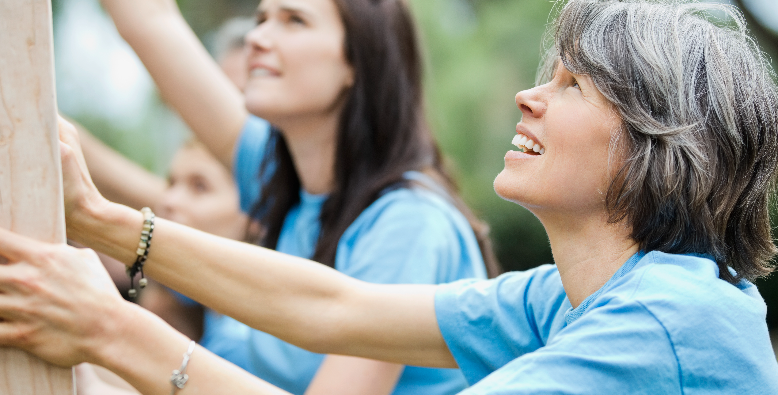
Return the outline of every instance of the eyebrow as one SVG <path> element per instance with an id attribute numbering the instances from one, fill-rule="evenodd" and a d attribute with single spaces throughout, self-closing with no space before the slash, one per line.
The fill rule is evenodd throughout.
<path id="1" fill-rule="evenodd" d="M 292 1 L 283 1 L 279 6 L 279 10 L 283 12 L 287 12 L 298 13 L 302 14 L 309 17 L 311 13 L 310 10 L 306 10 L 305 7 L 298 4 L 296 4 Z M 256 11 L 256 15 L 260 15 L 266 11 L 261 8 L 263 1 L 258 6 Z"/>

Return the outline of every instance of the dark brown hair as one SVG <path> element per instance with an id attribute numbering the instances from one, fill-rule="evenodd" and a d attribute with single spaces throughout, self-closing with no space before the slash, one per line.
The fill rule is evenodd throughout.
<path id="1" fill-rule="evenodd" d="M 454 184 L 443 168 L 440 153 L 424 118 L 423 109 L 421 61 L 414 24 L 405 2 L 400 0 L 334 0 L 345 28 L 345 55 L 355 74 L 354 84 L 347 95 L 338 130 L 334 169 L 334 187 L 324 204 L 320 216 L 321 230 L 312 259 L 333 267 L 339 239 L 355 219 L 387 190 L 411 187 L 411 182 L 402 177 L 405 172 L 414 170 L 424 172 L 445 188 L 454 204 L 468 219 L 477 237 L 488 273 L 493 276 L 500 272 L 488 238 L 488 227 L 476 218 L 458 196 Z M 258 243 L 271 249 L 276 247 L 284 220 L 289 210 L 299 202 L 300 182 L 282 133 L 274 129 L 260 171 L 261 179 L 267 179 L 263 186 L 261 197 L 252 210 L 252 217 L 261 219 L 263 230 Z"/>
<path id="2" fill-rule="evenodd" d="M 771 272 L 770 259 L 777 253 L 771 237 L 768 205 L 773 194 L 778 161 L 778 93 L 771 68 L 753 39 L 748 36 L 742 16 L 736 8 L 722 4 L 682 3 L 672 0 L 634 1 L 596 0 L 571 0 L 563 9 L 556 23 L 555 36 L 556 55 L 571 72 L 589 75 L 597 87 L 619 112 L 624 124 L 618 147 L 625 148 L 625 159 L 605 197 L 613 222 L 628 221 L 632 228 L 632 237 L 644 251 L 656 250 L 671 253 L 698 253 L 712 256 L 718 264 L 721 278 L 733 283 L 743 278 L 751 280 Z"/>

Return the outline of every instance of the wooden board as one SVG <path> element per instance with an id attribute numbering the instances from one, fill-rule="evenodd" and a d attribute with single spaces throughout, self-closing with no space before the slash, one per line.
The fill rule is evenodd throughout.
<path id="1" fill-rule="evenodd" d="M 48 0 L 0 0 L 0 226 L 31 237 L 50 242 L 65 242 L 64 211 L 62 203 L 62 185 L 56 122 L 56 106 L 53 61 L 51 4 Z M 27 395 L 75 395 L 73 370 L 54 367 L 18 350 L 0 348 L 0 394 Z"/>

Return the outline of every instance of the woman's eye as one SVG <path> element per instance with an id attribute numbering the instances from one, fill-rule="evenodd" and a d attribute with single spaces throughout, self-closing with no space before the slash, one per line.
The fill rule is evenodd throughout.
<path id="1" fill-rule="evenodd" d="M 303 19 L 299 16 L 295 15 L 291 15 L 289 18 L 289 22 L 295 24 L 301 25 L 305 25 L 306 23 L 304 19 Z"/>
<path id="2" fill-rule="evenodd" d="M 192 191 L 198 194 L 205 193 L 209 191 L 210 189 L 208 184 L 203 180 L 199 179 L 195 179 L 190 182 L 191 187 Z"/>
<path id="3" fill-rule="evenodd" d="M 578 82 L 576 81 L 578 80 L 573 79 L 571 86 L 575 88 L 575 89 L 579 89 L 580 91 L 580 86 Z"/>

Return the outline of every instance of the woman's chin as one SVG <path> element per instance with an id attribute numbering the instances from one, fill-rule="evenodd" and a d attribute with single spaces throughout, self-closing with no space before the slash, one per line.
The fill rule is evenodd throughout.
<path id="1" fill-rule="evenodd" d="M 246 108 L 249 113 L 260 118 L 268 120 L 269 117 L 272 118 L 272 112 L 264 105 L 260 103 L 251 103 L 247 101 L 246 104 Z"/>
<path id="2" fill-rule="evenodd" d="M 509 175 L 507 170 L 503 169 L 494 180 L 493 187 L 497 195 L 503 199 L 514 203 L 521 204 L 519 197 L 520 197 L 520 183 Z"/>

